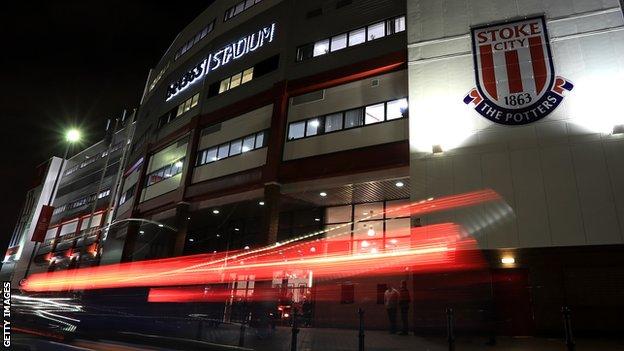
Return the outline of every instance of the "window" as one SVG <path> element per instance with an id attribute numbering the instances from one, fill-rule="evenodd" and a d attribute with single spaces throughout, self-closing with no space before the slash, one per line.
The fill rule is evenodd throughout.
<path id="1" fill-rule="evenodd" d="M 209 33 L 214 29 L 215 20 L 213 19 L 210 23 L 201 29 L 192 37 L 179 49 L 178 49 L 174 55 L 174 61 L 186 53 L 192 47 L 202 39 Z M 151 84 L 155 85 L 156 80 Z M 156 77 L 159 79 L 161 77 Z"/>
<path id="2" fill-rule="evenodd" d="M 319 129 L 321 123 L 319 118 L 314 118 L 316 119 L 311 119 L 307 121 L 306 136 L 310 136 L 315 135 L 318 133 Z"/>
<path id="3" fill-rule="evenodd" d="M 292 140 L 324 134 L 341 130 L 355 128 L 382 122 L 408 117 L 408 103 L 406 98 L 393 100 L 348 110 L 343 112 L 338 112 L 322 116 L 315 117 L 300 121 L 290 123 L 288 131 L 288 141 Z"/>
<path id="4" fill-rule="evenodd" d="M 239 155 L 246 152 L 264 147 L 265 136 L 268 131 L 264 130 L 253 134 L 224 143 L 218 146 L 214 146 L 198 152 L 197 162 L 196 166 L 200 166 L 206 164 L 229 157 Z"/>
<path id="5" fill-rule="evenodd" d="M 385 22 L 381 22 L 374 24 L 367 27 L 367 40 L 370 41 L 381 38 L 386 35 L 385 34 Z"/>
<path id="6" fill-rule="evenodd" d="M 251 80 L 252 81 L 254 68 L 252 67 L 248 69 L 247 69 L 242 72 L 242 79 L 241 84 L 243 84 Z"/>
<path id="7" fill-rule="evenodd" d="M 231 77 L 230 84 L 230 89 L 234 88 L 240 85 L 241 84 L 241 80 L 242 72 L 239 72 Z"/>
<path id="8" fill-rule="evenodd" d="M 349 32 L 349 46 L 352 46 L 360 44 L 365 42 L 366 40 L 366 32 L 365 28 L 360 28 Z"/>
<path id="9" fill-rule="evenodd" d="M 359 109 L 354 109 L 346 111 L 345 114 L 345 129 L 357 127 L 363 125 L 363 109 L 361 108 L 357 108 Z"/>
<path id="10" fill-rule="evenodd" d="M 229 156 L 229 143 L 224 143 L 226 144 L 219 145 L 218 149 L 217 160 L 225 158 Z"/>
<path id="11" fill-rule="evenodd" d="M 333 36 L 329 38 L 324 38 L 313 43 L 309 43 L 298 47 L 296 57 L 297 61 L 301 61 L 324 55 L 324 54 L 341 50 L 347 47 L 355 46 L 370 41 L 375 40 L 397 33 L 405 31 L 405 16 L 400 16 L 371 24 L 365 27 L 358 28 L 342 33 Z"/>
<path id="12" fill-rule="evenodd" d="M 407 103 L 407 99 L 403 98 L 403 99 L 394 100 L 387 103 L 387 110 L 386 112 L 387 120 L 391 120 L 404 117 L 406 117 L 408 104 Z"/>
<path id="13" fill-rule="evenodd" d="M 159 128 L 169 123 L 186 112 L 190 110 L 194 107 L 198 105 L 199 99 L 199 92 L 191 97 L 184 101 L 174 108 L 169 112 L 160 118 L 159 123 Z"/>
<path id="14" fill-rule="evenodd" d="M 145 186 L 146 187 L 150 186 L 154 184 L 170 178 L 182 172 L 184 162 L 184 158 L 182 158 L 170 164 L 169 164 L 154 171 L 147 175 L 147 178 Z"/>
<path id="15" fill-rule="evenodd" d="M 347 47 L 347 35 L 348 34 L 345 33 L 338 35 L 331 38 L 331 52 L 337 51 Z"/>
<path id="16" fill-rule="evenodd" d="M 297 122 L 290 124 L 288 138 L 290 140 L 302 138 L 304 137 L 305 127 L 306 121 L 301 121 L 303 122 Z"/>
<path id="17" fill-rule="evenodd" d="M 255 135 L 253 135 L 251 136 L 245 137 L 243 140 L 242 152 L 246 152 L 250 151 L 254 149 L 255 141 Z"/>
<path id="18" fill-rule="evenodd" d="M 341 284 L 341 304 L 353 304 L 354 302 L 354 285 L 350 283 L 345 283 L 347 284 Z"/>
<path id="19" fill-rule="evenodd" d="M 121 205 L 128 201 L 133 195 L 136 187 L 136 184 L 134 184 L 123 193 L 120 199 L 120 200 L 119 204 Z"/>
<path id="20" fill-rule="evenodd" d="M 334 113 L 336 114 L 327 115 L 325 118 L 325 133 L 331 132 L 334 131 L 341 130 L 343 126 L 342 121 L 342 113 Z"/>
<path id="21" fill-rule="evenodd" d="M 365 124 L 372 124 L 382 122 L 384 119 L 384 104 L 382 103 L 380 104 L 366 106 L 365 111 Z"/>
<path id="22" fill-rule="evenodd" d="M 230 78 L 228 77 L 220 82 L 219 93 L 220 94 L 228 90 L 229 90 L 230 86 Z"/>
<path id="23" fill-rule="evenodd" d="M 314 57 L 318 56 L 323 55 L 329 52 L 329 39 L 325 39 L 320 41 L 319 41 L 314 44 L 313 55 Z"/>
<path id="24" fill-rule="evenodd" d="M 257 4 L 261 2 L 261 0 L 244 0 L 229 8 L 225 11 L 224 18 L 224 22 L 245 11 Z"/>

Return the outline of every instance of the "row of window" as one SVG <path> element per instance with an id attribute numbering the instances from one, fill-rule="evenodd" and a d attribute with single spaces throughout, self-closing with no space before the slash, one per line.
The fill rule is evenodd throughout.
<path id="1" fill-rule="evenodd" d="M 210 23 L 200 30 L 180 48 L 176 52 L 174 55 L 174 61 L 183 55 L 202 39 L 209 33 L 214 29 L 215 21 L 214 19 Z"/>
<path id="2" fill-rule="evenodd" d="M 398 17 L 375 23 L 368 26 L 359 28 L 311 43 L 302 46 L 297 49 L 297 61 L 301 61 L 344 49 L 344 48 L 354 46 L 386 36 L 405 31 L 405 16 Z"/>
<path id="3" fill-rule="evenodd" d="M 109 152 L 108 149 L 97 155 L 94 155 L 85 159 L 84 161 L 69 168 L 65 171 L 65 175 L 69 175 L 73 173 L 79 169 L 83 168 L 95 162 L 98 158 L 102 158 L 107 156 Z M 110 151 L 111 154 L 118 151 L 122 148 L 124 142 L 122 141 L 111 146 Z"/>
<path id="4" fill-rule="evenodd" d="M 226 10 L 224 16 L 224 22 L 234 17 L 250 8 L 256 4 L 260 3 L 262 1 L 260 0 L 243 0 L 231 7 Z"/>
<path id="5" fill-rule="evenodd" d="M 198 105 L 199 97 L 199 93 L 197 93 L 186 100 L 171 110 L 166 114 L 160 118 L 159 123 L 159 128 L 169 123 L 180 116 L 194 107 Z"/>
<path id="6" fill-rule="evenodd" d="M 184 158 L 182 158 L 157 170 L 147 175 L 146 183 L 146 187 L 157 183 L 170 178 L 182 172 L 183 167 L 184 163 Z"/>
<path id="7" fill-rule="evenodd" d="M 261 77 L 275 70 L 279 67 L 279 55 L 275 55 L 270 57 L 243 71 L 219 81 L 210 84 L 207 97 L 209 98 L 217 95 L 248 82 L 253 79 Z"/>
<path id="8" fill-rule="evenodd" d="M 206 164 L 229 157 L 235 156 L 243 153 L 264 147 L 266 143 L 268 131 L 265 130 L 240 138 L 215 146 L 199 151 L 196 165 L 198 166 Z"/>
<path id="9" fill-rule="evenodd" d="M 169 67 L 170 62 L 168 61 L 165 66 L 164 65 L 152 81 L 150 85 L 149 86 L 148 91 L 150 92 L 155 88 L 158 83 L 162 78 Z"/>
<path id="10" fill-rule="evenodd" d="M 231 89 L 248 82 L 253 79 L 253 74 L 254 66 L 241 72 L 239 72 L 231 76 L 224 79 L 220 82 L 219 93 L 220 94 Z"/>
<path id="11" fill-rule="evenodd" d="M 94 193 L 58 207 L 54 209 L 53 214 L 58 214 L 63 212 L 69 210 L 91 203 L 97 199 L 101 199 L 106 197 L 110 195 L 110 189 L 105 189 L 107 190 L 102 191 L 98 194 Z"/>
<path id="12" fill-rule="evenodd" d="M 134 191 L 136 187 L 136 184 L 134 184 L 123 193 L 120 198 L 119 205 L 122 205 L 134 195 Z"/>
<path id="13" fill-rule="evenodd" d="M 342 130 L 360 127 L 373 124 L 407 117 L 408 113 L 408 105 L 406 97 L 400 99 L 388 101 L 326 115 L 290 123 L 288 130 L 288 140 L 292 140 L 319 135 Z"/>

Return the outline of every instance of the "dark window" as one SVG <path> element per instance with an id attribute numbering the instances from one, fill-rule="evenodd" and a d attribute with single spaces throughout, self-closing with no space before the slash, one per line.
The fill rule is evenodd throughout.
<path id="1" fill-rule="evenodd" d="M 312 58 L 313 57 L 314 49 L 314 43 L 306 45 L 305 45 L 298 48 L 297 57 L 297 61 L 301 61 Z"/>
<path id="2" fill-rule="evenodd" d="M 350 283 L 346 283 L 341 285 L 341 304 L 353 304 L 354 302 L 354 285 Z"/>
<path id="3" fill-rule="evenodd" d="M 377 284 L 377 304 L 384 304 L 384 296 L 388 286 L 387 284 Z"/>
<path id="4" fill-rule="evenodd" d="M 352 2 L 352 0 L 338 0 L 336 4 L 336 9 L 338 9 L 345 6 L 350 5 Z"/>
<path id="5" fill-rule="evenodd" d="M 262 61 L 254 66 L 253 79 L 257 78 L 269 73 L 277 69 L 279 65 L 279 55 L 275 55 Z"/>
<path id="6" fill-rule="evenodd" d="M 364 124 L 363 121 L 363 110 L 362 108 L 359 108 L 355 109 L 349 110 L 345 112 L 345 129 L 361 126 Z"/>
<path id="7" fill-rule="evenodd" d="M 211 84 L 210 84 L 207 95 L 208 98 L 216 96 L 219 94 L 220 82 L 221 81 L 219 81 Z"/>

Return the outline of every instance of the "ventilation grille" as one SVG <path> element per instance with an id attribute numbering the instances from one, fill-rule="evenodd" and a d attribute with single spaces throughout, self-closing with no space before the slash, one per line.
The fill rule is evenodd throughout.
<path id="1" fill-rule="evenodd" d="M 206 128 L 201 131 L 201 135 L 202 137 L 219 131 L 221 130 L 221 123 L 219 123 L 214 125 L 213 125 Z"/>
<path id="2" fill-rule="evenodd" d="M 371 87 L 376 87 L 380 85 L 380 83 L 379 79 L 372 79 L 371 82 Z"/>
<path id="3" fill-rule="evenodd" d="M 291 105 L 295 106 L 307 103 L 323 100 L 324 98 L 325 90 L 318 90 L 320 91 L 316 91 L 309 93 L 293 97 Z"/>

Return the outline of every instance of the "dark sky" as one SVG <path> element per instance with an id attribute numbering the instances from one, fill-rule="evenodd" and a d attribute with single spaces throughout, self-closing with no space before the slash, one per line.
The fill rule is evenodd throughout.
<path id="1" fill-rule="evenodd" d="M 167 1 L 60 1 L 35 2 L 23 1 L 3 3 L 0 13 L 0 107 L 2 155 L 0 217 L 0 253 L 3 257 L 36 166 L 52 156 L 62 154 L 63 147 L 59 142 L 64 127 L 73 124 L 80 125 L 86 133 L 84 147 L 102 138 L 106 119 L 121 114 L 124 108 L 130 109 L 138 105 L 149 69 L 156 64 L 178 32 L 210 4 L 213 0 Z"/>

